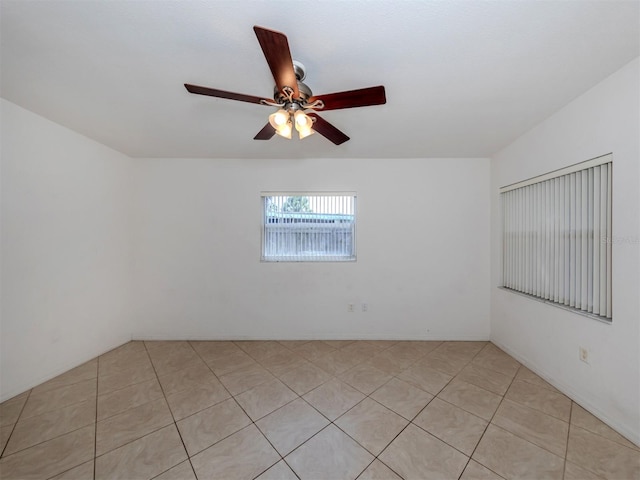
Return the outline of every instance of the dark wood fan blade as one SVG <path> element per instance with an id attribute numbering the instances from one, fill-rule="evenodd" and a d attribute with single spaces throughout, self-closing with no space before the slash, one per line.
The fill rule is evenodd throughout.
<path id="1" fill-rule="evenodd" d="M 271 123 L 267 123 L 254 138 L 254 140 L 268 140 L 272 138 L 275 134 L 276 133 L 274 128 L 269 124 Z"/>
<path id="2" fill-rule="evenodd" d="M 188 84 L 184 84 L 185 87 L 190 93 L 215 97 L 258 104 L 262 104 L 262 100 L 269 100 L 260 97 L 231 92 L 199 86 Z"/>
<path id="3" fill-rule="evenodd" d="M 372 87 L 354 90 L 314 96 L 307 101 L 311 103 L 316 100 L 320 100 L 324 103 L 324 107 L 321 111 L 350 108 L 384 104 L 386 103 L 385 86 Z"/>
<path id="4" fill-rule="evenodd" d="M 297 83 L 290 51 L 287 38 L 283 33 L 263 28 L 264 27 L 254 26 L 254 30 L 276 83 L 278 89 L 282 91 L 284 87 L 288 87 L 292 88 L 294 92 L 293 97 L 298 99 L 299 93 Z"/>
<path id="5" fill-rule="evenodd" d="M 312 128 L 317 132 L 335 144 L 339 145 L 349 140 L 350 138 L 331 124 L 315 113 L 308 113 L 309 116 L 314 118 L 315 120 Z"/>

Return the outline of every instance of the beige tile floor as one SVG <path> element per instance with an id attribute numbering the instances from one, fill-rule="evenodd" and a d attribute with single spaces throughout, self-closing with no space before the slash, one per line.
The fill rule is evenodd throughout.
<path id="1" fill-rule="evenodd" d="M 601 478 L 626 480 L 640 478 L 640 449 L 492 344 L 483 342 L 305 341 L 177 342 L 130 342 L 0 405 L 0 478 L 5 479 L 239 479 L 487 479 L 514 478 L 584 480 Z"/>

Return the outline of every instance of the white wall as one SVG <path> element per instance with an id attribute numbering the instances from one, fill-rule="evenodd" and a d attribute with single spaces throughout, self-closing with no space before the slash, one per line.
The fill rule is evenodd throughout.
<path id="1" fill-rule="evenodd" d="M 130 339 L 131 308 L 129 299 L 131 246 L 128 210 L 130 206 L 130 158 L 1 99 L 1 210 L 2 220 L 1 243 L 1 366 L 0 401 L 8 398 Z"/>
<path id="2" fill-rule="evenodd" d="M 489 159 L 339 160 L 211 160 L 163 159 L 133 160 L 2 99 L 2 212 L 1 399 L 6 399 L 130 339 L 132 331 L 137 338 L 410 338 L 485 339 L 489 338 Z M 358 195 L 358 261 L 354 263 L 309 264 L 268 264 L 260 262 L 260 194 L 263 190 L 355 190 Z M 369 312 L 347 313 L 347 303 L 369 303 Z"/>
<path id="3" fill-rule="evenodd" d="M 635 442 L 640 443 L 640 205 L 640 94 L 640 64 L 637 58 L 494 156 L 491 164 L 492 236 L 491 339 L 573 398 L 579 403 Z M 547 305 L 497 288 L 501 281 L 501 255 L 499 187 L 604 154 L 613 152 L 613 321 L 610 325 Z M 580 362 L 578 356 L 579 345 L 589 349 L 590 365 Z"/>
<path id="4" fill-rule="evenodd" d="M 489 159 L 339 159 L 261 160 L 150 159 L 135 161 L 135 242 L 136 272 L 134 277 L 137 312 L 135 338 L 253 338 L 305 339 L 318 338 L 489 339 Z M 358 196 L 357 259 L 356 263 L 260 263 L 261 214 L 260 191 L 306 191 L 356 191 Z M 348 313 L 346 304 L 368 302 L 369 312 Z"/>

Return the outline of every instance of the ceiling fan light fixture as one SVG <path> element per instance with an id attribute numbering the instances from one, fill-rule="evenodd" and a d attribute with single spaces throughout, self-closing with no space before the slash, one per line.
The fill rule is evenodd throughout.
<path id="1" fill-rule="evenodd" d="M 292 123 L 289 119 L 287 122 L 277 127 L 275 127 L 275 133 L 285 138 L 290 139 L 292 138 Z"/>
<path id="2" fill-rule="evenodd" d="M 273 128 L 277 130 L 288 123 L 290 119 L 289 113 L 283 109 L 279 109 L 278 111 L 270 115 L 269 116 L 269 122 Z"/>
<path id="3" fill-rule="evenodd" d="M 299 137 L 301 140 L 315 133 L 313 129 L 310 127 L 305 127 L 304 129 L 300 128 L 297 128 L 299 135 Z"/>
<path id="4" fill-rule="evenodd" d="M 296 129 L 299 129 L 297 130 L 303 129 L 312 125 L 312 119 L 301 110 L 299 110 L 295 112 L 294 116 Z"/>
<path id="5" fill-rule="evenodd" d="M 281 108 L 276 112 L 270 115 L 269 116 L 269 123 L 274 129 L 277 134 L 287 139 L 291 139 L 292 131 L 292 127 L 291 116 L 289 112 Z"/>
<path id="6" fill-rule="evenodd" d="M 314 132 L 312 129 L 313 122 L 312 118 L 305 114 L 302 110 L 299 110 L 294 113 L 294 117 L 295 127 L 299 134 L 299 138 L 303 139 L 313 134 Z"/>

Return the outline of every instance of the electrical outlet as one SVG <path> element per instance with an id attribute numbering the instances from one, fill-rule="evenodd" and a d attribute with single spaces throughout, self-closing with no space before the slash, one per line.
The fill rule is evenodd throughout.
<path id="1" fill-rule="evenodd" d="M 347 312 L 352 313 L 354 312 L 355 306 L 353 303 L 349 303 L 347 306 Z"/>
<path id="2" fill-rule="evenodd" d="M 362 303 L 361 308 L 362 312 L 367 312 L 368 310 L 368 304 L 366 303 Z"/>
<path id="3" fill-rule="evenodd" d="M 589 364 L 589 352 L 587 348 L 581 346 L 580 348 L 579 346 L 579 359 L 583 362 Z"/>

